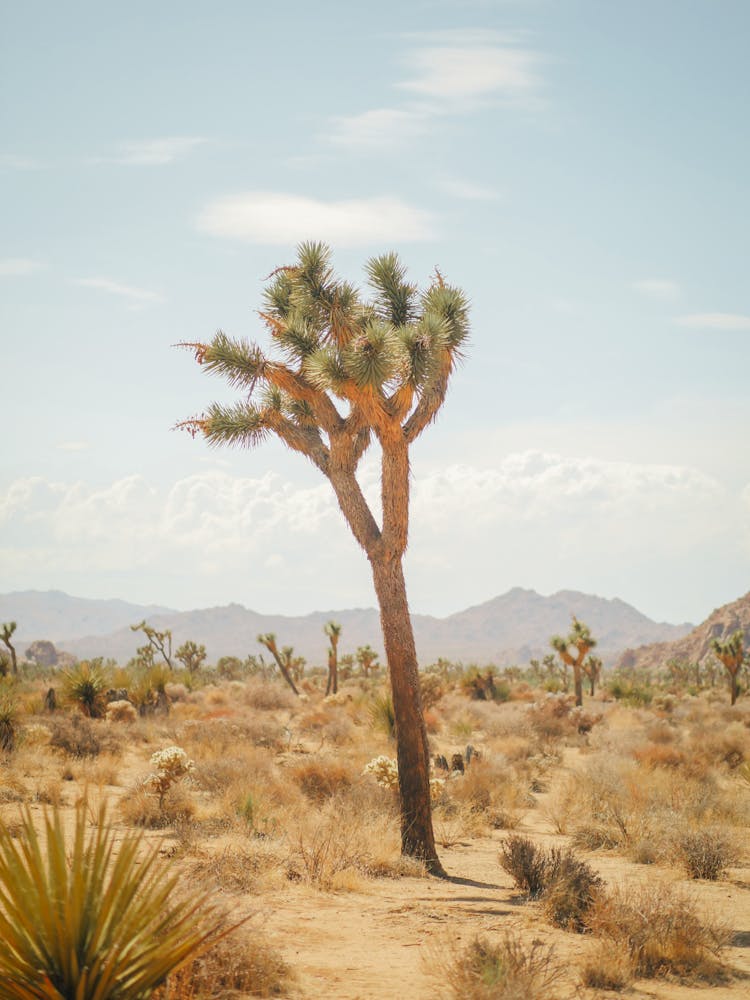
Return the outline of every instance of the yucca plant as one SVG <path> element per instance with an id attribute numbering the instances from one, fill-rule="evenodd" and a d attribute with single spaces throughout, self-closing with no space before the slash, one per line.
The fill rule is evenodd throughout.
<path id="1" fill-rule="evenodd" d="M 105 807 L 99 808 L 93 829 L 88 825 L 89 807 L 85 800 L 77 806 L 73 834 L 66 838 L 60 811 L 45 812 L 43 820 L 44 839 L 37 833 L 29 808 L 22 813 L 20 834 L 15 840 L 5 827 L 0 827 L 0 980 L 3 1000 L 145 1000 L 178 967 L 222 937 L 215 914 L 198 916 L 205 900 L 194 896 L 173 898 L 178 876 L 168 874 L 161 866 L 157 849 L 143 855 L 141 835 L 129 834 L 115 846 L 114 834 L 107 824 Z"/>
<path id="2" fill-rule="evenodd" d="M 16 700 L 12 693 L 7 689 L 0 687 L 0 750 L 10 754 L 15 748 L 17 734 L 18 716 L 18 708 Z"/>
<path id="3" fill-rule="evenodd" d="M 108 687 L 108 681 L 101 664 L 101 660 L 94 660 L 80 662 L 68 670 L 63 671 L 63 686 L 66 698 L 78 705 L 85 716 L 92 718 L 98 718 L 103 716 L 105 711 L 105 693 Z"/>

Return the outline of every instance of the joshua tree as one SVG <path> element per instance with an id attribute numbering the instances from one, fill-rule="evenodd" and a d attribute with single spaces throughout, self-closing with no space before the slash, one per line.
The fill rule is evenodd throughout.
<path id="1" fill-rule="evenodd" d="M 326 690 L 326 696 L 330 694 L 337 694 L 338 688 L 338 643 L 342 629 L 341 625 L 333 621 L 329 621 L 324 627 L 324 632 L 328 637 L 330 641 L 330 645 L 328 653 L 328 676 Z"/>
<path id="2" fill-rule="evenodd" d="M 188 640 L 177 649 L 175 655 L 176 659 L 182 662 L 191 675 L 200 668 L 207 658 L 207 653 L 204 644 L 197 645 L 193 640 Z"/>
<path id="3" fill-rule="evenodd" d="M 16 651 L 14 646 L 10 641 L 12 636 L 16 630 L 18 624 L 14 621 L 3 623 L 0 627 L 0 640 L 9 650 L 11 661 L 12 672 L 15 676 L 18 672 Z"/>
<path id="4" fill-rule="evenodd" d="M 582 668 L 587 655 L 596 646 L 596 642 L 592 637 L 588 627 L 573 615 L 571 629 L 567 637 L 553 636 L 550 641 L 552 648 L 557 652 L 564 664 L 572 668 L 574 679 L 575 701 L 576 706 L 582 706 Z"/>
<path id="5" fill-rule="evenodd" d="M 136 651 L 146 659 L 149 657 L 144 656 L 144 651 L 148 649 L 160 653 L 169 668 L 172 669 L 172 635 L 171 630 L 165 630 L 161 632 L 146 624 L 145 620 L 140 623 L 130 626 L 132 631 L 142 631 L 148 639 L 148 645 Z M 153 654 L 151 658 L 153 662 Z"/>
<path id="6" fill-rule="evenodd" d="M 601 673 L 603 664 L 601 658 L 593 655 L 589 655 L 582 664 L 582 669 L 589 682 L 590 695 L 593 697 L 595 693 L 595 686 L 601 678 Z"/>
<path id="7" fill-rule="evenodd" d="M 735 705 L 739 692 L 739 674 L 745 662 L 744 643 L 744 636 L 743 629 L 738 629 L 726 640 L 713 639 L 711 643 L 711 649 L 724 666 L 730 678 L 730 693 L 731 705 Z"/>
<path id="8" fill-rule="evenodd" d="M 300 694 L 295 685 L 290 668 L 290 663 L 291 655 L 293 651 L 291 647 L 286 647 L 280 652 L 277 645 L 276 635 L 274 633 L 258 634 L 257 641 L 266 647 L 274 658 L 281 673 L 287 683 L 296 696 Z"/>
<path id="9" fill-rule="evenodd" d="M 309 459 L 330 482 L 347 523 L 369 560 L 379 607 L 396 717 L 402 852 L 424 859 L 433 871 L 442 872 L 436 853 L 430 806 L 429 755 L 419 690 L 417 659 L 402 564 L 409 534 L 409 447 L 436 418 L 468 332 L 467 301 L 461 290 L 447 285 L 438 271 L 424 293 L 407 281 L 404 267 L 393 252 L 370 260 L 365 269 L 373 297 L 367 302 L 353 285 L 334 276 L 328 247 L 310 243 L 299 246 L 296 264 L 273 271 L 266 290 L 262 318 L 283 361 L 267 356 L 256 344 L 232 339 L 219 331 L 210 343 L 188 344 L 205 370 L 221 375 L 244 395 L 236 405 L 212 404 L 203 416 L 181 424 L 210 443 L 253 446 L 272 434 Z M 357 466 L 374 438 L 381 448 L 381 523 L 374 517 L 356 478 Z"/>
<path id="10" fill-rule="evenodd" d="M 379 666 L 377 662 L 379 654 L 368 645 L 358 647 L 356 654 L 357 661 L 364 676 L 368 677 L 371 670 L 377 670 Z"/>

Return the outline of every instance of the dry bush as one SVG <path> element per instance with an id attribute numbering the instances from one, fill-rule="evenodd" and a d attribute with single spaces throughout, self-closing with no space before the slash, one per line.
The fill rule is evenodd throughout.
<path id="1" fill-rule="evenodd" d="M 581 981 L 584 986 L 599 990 L 605 990 L 619 992 L 628 988 L 634 979 L 633 962 L 628 952 L 613 948 L 610 943 L 599 941 L 593 950 L 586 958 L 581 967 Z"/>
<path id="2" fill-rule="evenodd" d="M 70 715 L 61 715 L 52 719 L 49 744 L 52 748 L 60 750 L 68 756 L 78 758 L 95 757 L 104 752 L 114 755 L 120 752 L 121 748 L 120 738 L 103 724 L 77 713 Z"/>
<path id="3" fill-rule="evenodd" d="M 472 762 L 463 776 L 450 781 L 447 787 L 447 796 L 461 808 L 484 820 L 489 827 L 496 829 L 515 829 L 520 822 L 524 810 L 528 805 L 527 797 L 523 791 L 523 783 L 515 770 L 494 759 L 479 759 Z"/>
<path id="4" fill-rule="evenodd" d="M 277 680 L 266 680 L 256 677 L 249 677 L 245 682 L 238 686 L 237 698 L 244 704 L 259 711 L 289 710 L 299 704 L 299 700 L 285 684 Z"/>
<path id="5" fill-rule="evenodd" d="M 280 874 L 284 863 L 284 859 L 279 847 L 271 844 L 266 840 L 251 840 L 237 845 L 228 845 L 221 852 L 214 854 L 204 854 L 188 868 L 188 874 L 191 880 L 197 880 L 214 890 L 218 889 L 223 892 L 244 893 L 254 892 L 260 890 L 266 877 L 273 874 Z"/>
<path id="6" fill-rule="evenodd" d="M 515 835 L 506 839 L 502 844 L 499 860 L 504 870 L 512 876 L 516 885 L 532 899 L 543 900 L 545 914 L 555 926 L 581 933 L 587 928 L 587 914 L 602 891 L 603 882 L 588 863 L 579 858 L 569 849 L 552 848 L 548 850 L 538 847 L 530 838 Z"/>
<path id="7" fill-rule="evenodd" d="M 592 730 L 595 725 L 602 719 L 601 715 L 593 714 L 575 707 L 573 696 L 548 694 L 545 699 L 529 706 L 527 710 L 527 720 L 540 743 L 580 743 L 580 739 Z"/>
<path id="8" fill-rule="evenodd" d="M 350 788 L 355 781 L 356 773 L 350 764 L 329 758 L 311 758 L 290 769 L 290 776 L 309 800 L 318 804 Z"/>
<path id="9" fill-rule="evenodd" d="M 552 948 L 537 940 L 525 946 L 514 932 L 507 931 L 498 941 L 491 941 L 484 937 L 474 937 L 468 945 L 459 949 L 456 945 L 449 945 L 431 959 L 432 972 L 439 981 L 440 995 L 447 1000 L 554 1000 L 558 996 L 557 989 L 564 975 L 564 970 L 556 959 Z"/>
<path id="10" fill-rule="evenodd" d="M 690 878 L 695 879 L 716 880 L 720 879 L 728 867 L 736 858 L 734 847 L 730 840 L 722 829 L 716 827 L 699 830 L 688 830 L 675 840 L 675 857 L 681 862 Z"/>
<path id="11" fill-rule="evenodd" d="M 194 814 L 195 808 L 189 794 L 181 785 L 175 784 L 166 792 L 160 808 L 158 796 L 151 792 L 142 784 L 138 784 L 126 792 L 119 801 L 119 807 L 123 820 L 130 825 L 151 829 L 160 829 L 189 821 Z"/>
<path id="12" fill-rule="evenodd" d="M 660 743 L 650 743 L 636 749 L 633 754 L 634 758 L 639 765 L 650 770 L 658 767 L 669 769 L 684 769 L 688 761 L 688 755 L 682 750 L 670 744 Z"/>
<path id="13" fill-rule="evenodd" d="M 187 964 L 169 977 L 167 984 L 153 993 L 153 1000 L 217 1000 L 249 994 L 260 997 L 273 997 L 287 993 L 292 976 L 290 968 L 277 951 L 271 947 L 256 930 L 249 934 L 240 929 L 223 938 L 202 955 Z"/>
<path id="14" fill-rule="evenodd" d="M 118 700 L 107 703 L 105 715 L 108 722 L 117 723 L 134 723 L 138 720 L 138 715 L 134 706 L 128 700 Z"/>
<path id="15" fill-rule="evenodd" d="M 610 942 L 613 950 L 622 950 L 630 957 L 635 975 L 639 977 L 676 977 L 683 980 L 701 980 L 713 983 L 727 978 L 727 970 L 719 959 L 730 938 L 727 928 L 715 919 L 698 913 L 694 900 L 667 885 L 650 885 L 644 887 L 619 889 L 607 895 L 602 894 L 594 904 L 588 916 L 588 926 L 594 934 Z"/>
<path id="16" fill-rule="evenodd" d="M 214 758 L 235 753 L 237 745 L 248 745 L 266 747 L 276 750 L 281 749 L 289 740 L 282 725 L 273 719 L 259 715 L 244 718 L 240 720 L 218 719 L 191 719 L 184 722 L 175 735 L 176 742 L 190 751 L 191 755 L 197 758 Z"/>

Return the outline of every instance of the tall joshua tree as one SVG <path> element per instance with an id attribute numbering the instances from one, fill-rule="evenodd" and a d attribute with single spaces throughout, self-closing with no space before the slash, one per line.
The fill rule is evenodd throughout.
<path id="1" fill-rule="evenodd" d="M 725 640 L 713 639 L 711 645 L 712 650 L 725 667 L 730 679 L 730 693 L 731 705 L 735 705 L 739 692 L 739 674 L 745 662 L 744 643 L 744 631 L 740 628 Z"/>
<path id="2" fill-rule="evenodd" d="M 596 642 L 593 638 L 588 627 L 573 615 L 571 629 L 567 637 L 553 636 L 550 641 L 552 648 L 557 652 L 564 664 L 570 666 L 573 671 L 574 680 L 575 702 L 576 706 L 582 706 L 582 676 L 584 662 L 591 649 L 595 648 Z"/>
<path id="3" fill-rule="evenodd" d="M 333 621 L 329 621 L 324 627 L 324 632 L 330 641 L 330 645 L 328 655 L 328 677 L 326 689 L 326 696 L 330 694 L 337 694 L 338 688 L 338 643 L 342 629 L 341 625 Z"/>
<path id="4" fill-rule="evenodd" d="M 408 537 L 409 507 L 409 448 L 437 416 L 468 332 L 467 301 L 460 289 L 447 285 L 438 271 L 424 292 L 409 282 L 399 258 L 393 252 L 367 261 L 365 269 L 372 296 L 366 300 L 353 285 L 334 276 L 327 246 L 308 242 L 298 248 L 297 261 L 270 274 L 262 316 L 277 356 L 269 356 L 255 344 L 218 333 L 210 343 L 189 344 L 203 368 L 222 376 L 244 396 L 236 405 L 212 404 L 203 416 L 182 424 L 214 444 L 256 445 L 272 433 L 310 460 L 331 484 L 344 517 L 369 562 L 380 609 L 384 643 L 390 671 L 397 735 L 402 852 L 424 859 L 432 871 L 441 872 L 435 848 L 429 796 L 429 755 L 419 690 L 416 653 L 402 564 Z M 374 439 L 381 448 L 381 521 L 373 515 L 356 478 L 358 464 Z"/>

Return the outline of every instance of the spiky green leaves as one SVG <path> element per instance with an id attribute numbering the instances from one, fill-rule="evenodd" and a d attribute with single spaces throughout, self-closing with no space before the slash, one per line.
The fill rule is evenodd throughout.
<path id="1" fill-rule="evenodd" d="M 219 331 L 203 353 L 201 363 L 207 371 L 221 375 L 232 387 L 242 389 L 252 389 L 258 378 L 262 378 L 266 361 L 265 356 L 258 346 L 245 340 L 235 340 L 228 337 L 224 332 Z"/>
<path id="2" fill-rule="evenodd" d="M 268 418 L 264 409 L 243 402 L 232 406 L 228 406 L 216 403 L 211 404 L 201 423 L 201 429 L 208 443 L 215 446 L 226 444 L 249 448 L 259 444 L 268 434 Z"/>
<path id="3" fill-rule="evenodd" d="M 369 260 L 365 265 L 368 282 L 375 292 L 375 305 L 379 316 L 395 326 L 402 326 L 409 323 L 417 314 L 416 286 L 405 281 L 406 271 L 397 254 L 389 253 Z"/>
<path id="4" fill-rule="evenodd" d="M 89 823 L 89 807 L 84 800 L 76 809 L 73 835 L 67 836 L 59 811 L 43 815 L 44 845 L 28 808 L 22 813 L 20 835 L 16 838 L 0 825 L 0 978 L 3 1000 L 145 1000 L 173 971 L 217 936 L 218 921 L 198 918 L 198 909 L 206 901 L 191 897 L 174 898 L 178 877 L 162 868 L 157 848 L 144 854 L 141 836 L 126 835 L 117 845 L 101 808 L 92 829 Z"/>

